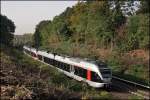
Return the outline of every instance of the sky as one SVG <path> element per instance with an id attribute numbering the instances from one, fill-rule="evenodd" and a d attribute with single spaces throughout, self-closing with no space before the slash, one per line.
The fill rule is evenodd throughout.
<path id="1" fill-rule="evenodd" d="M 67 7 L 71 7 L 77 3 L 77 1 L 1 1 L 1 14 L 6 16 L 10 19 L 15 23 L 16 29 L 14 34 L 17 35 L 22 35 L 26 33 L 34 33 L 36 25 L 41 21 L 44 20 L 51 20 L 55 17 L 54 16 L 58 15 L 64 11 Z"/>

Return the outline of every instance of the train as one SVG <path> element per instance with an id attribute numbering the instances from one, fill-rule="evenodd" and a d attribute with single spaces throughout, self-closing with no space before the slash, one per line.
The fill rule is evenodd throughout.
<path id="1" fill-rule="evenodd" d="M 58 71 L 62 72 L 66 75 L 76 80 L 85 82 L 90 86 L 97 88 L 105 87 L 109 87 L 111 85 L 112 73 L 111 69 L 109 68 L 107 64 L 99 60 L 83 59 L 82 59 L 78 57 L 63 56 L 56 53 L 52 53 L 42 50 L 38 50 L 34 48 L 27 46 L 23 46 L 23 52 L 28 55 L 35 59 L 47 64 L 51 66 L 52 67 L 54 67 L 59 70 Z"/>

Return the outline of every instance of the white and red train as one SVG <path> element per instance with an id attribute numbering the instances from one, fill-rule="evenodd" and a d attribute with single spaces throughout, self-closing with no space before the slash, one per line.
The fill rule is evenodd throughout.
<path id="1" fill-rule="evenodd" d="M 79 58 L 75 58 L 66 56 L 61 56 L 54 53 L 49 53 L 45 51 L 36 50 L 36 49 L 25 46 L 22 48 L 24 49 L 24 53 L 29 55 L 38 60 L 47 64 L 51 65 L 56 68 L 60 71 L 64 73 L 66 75 L 75 79 L 79 81 L 83 81 L 89 84 L 90 86 L 98 88 L 101 87 L 109 86 L 111 82 L 112 77 L 112 73 L 111 71 L 104 62 L 98 61 L 88 60 L 84 60 Z"/>

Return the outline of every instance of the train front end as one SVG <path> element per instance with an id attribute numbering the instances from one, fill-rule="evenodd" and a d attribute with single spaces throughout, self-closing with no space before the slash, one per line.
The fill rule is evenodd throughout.
<path id="1" fill-rule="evenodd" d="M 112 74 L 111 70 L 108 68 L 101 68 L 99 69 L 102 79 L 103 84 L 104 82 L 104 87 L 110 87 L 111 84 Z"/>
<path id="2" fill-rule="evenodd" d="M 112 78 L 112 72 L 110 68 L 108 67 L 106 63 L 99 61 L 95 61 L 93 62 L 96 67 L 97 67 L 98 73 L 99 77 L 98 75 L 99 79 L 100 80 L 101 80 L 99 83 L 100 87 L 110 87 Z"/>

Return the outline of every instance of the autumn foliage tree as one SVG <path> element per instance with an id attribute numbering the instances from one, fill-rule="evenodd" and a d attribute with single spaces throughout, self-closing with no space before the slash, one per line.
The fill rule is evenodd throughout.
<path id="1" fill-rule="evenodd" d="M 141 5 L 138 12 L 143 12 L 142 15 L 136 15 L 135 12 L 135 6 L 136 6 L 134 1 L 122 1 L 118 0 L 106 1 L 92 1 L 86 0 L 88 1 L 81 1 L 71 8 L 68 7 L 66 10 L 59 15 L 55 16 L 53 20 L 51 21 L 43 21 L 38 24 L 34 35 L 35 39 L 35 44 L 39 46 L 48 46 L 54 38 L 57 39 L 57 43 L 62 43 L 69 41 L 71 45 L 72 44 L 75 44 L 76 47 L 82 45 L 87 45 L 85 46 L 91 45 L 94 47 L 93 49 L 98 47 L 103 48 L 118 49 L 122 51 L 126 51 L 141 48 L 147 48 L 148 43 L 147 32 L 148 34 L 148 15 L 146 15 L 148 12 L 148 8 L 147 4 L 150 2 L 145 2 L 143 1 L 139 2 Z M 142 23 L 146 21 L 147 23 Z M 142 34 L 143 31 L 145 35 Z M 135 30 L 137 31 L 132 31 Z"/>

